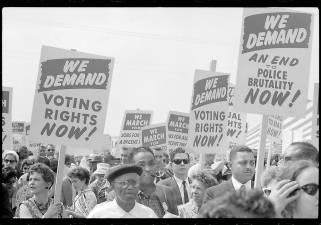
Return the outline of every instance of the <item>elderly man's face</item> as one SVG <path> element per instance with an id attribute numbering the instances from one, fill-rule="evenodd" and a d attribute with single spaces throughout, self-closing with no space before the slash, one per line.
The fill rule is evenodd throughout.
<path id="1" fill-rule="evenodd" d="M 124 202 L 131 202 L 135 201 L 136 198 L 139 190 L 139 175 L 135 173 L 130 173 L 119 176 L 112 183 L 112 187 L 115 192 L 117 198 L 120 200 Z"/>
<path id="2" fill-rule="evenodd" d="M 12 167 L 10 168 L 15 169 L 17 164 L 17 162 L 15 156 L 12 154 L 8 154 L 4 157 L 3 161 L 4 165 L 4 167 Z"/>

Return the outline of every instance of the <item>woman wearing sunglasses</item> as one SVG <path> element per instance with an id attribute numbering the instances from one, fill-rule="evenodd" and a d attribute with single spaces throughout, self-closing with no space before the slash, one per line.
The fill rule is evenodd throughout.
<path id="1" fill-rule="evenodd" d="M 277 213 L 277 217 L 298 218 L 317 218 L 318 216 L 319 183 L 319 170 L 312 162 L 304 160 L 299 160 L 299 161 L 288 163 L 281 167 L 277 177 L 277 184 L 272 187 L 269 195 L 269 199 L 273 202 Z"/>

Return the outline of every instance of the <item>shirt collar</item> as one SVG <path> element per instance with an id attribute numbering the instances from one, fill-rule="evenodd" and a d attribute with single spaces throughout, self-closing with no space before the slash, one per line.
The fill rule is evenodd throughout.
<path id="1" fill-rule="evenodd" d="M 234 188 L 236 191 L 240 189 L 241 185 L 244 185 L 237 180 L 237 178 L 236 180 L 232 174 L 232 183 L 234 187 Z M 251 189 L 251 180 L 248 181 L 248 182 L 244 184 L 247 190 Z"/>
<path id="2" fill-rule="evenodd" d="M 180 179 L 174 175 L 174 178 L 177 183 L 179 186 L 182 185 L 183 180 Z M 186 185 L 188 185 L 189 184 L 188 177 L 185 179 Z"/>
<path id="3" fill-rule="evenodd" d="M 116 197 L 113 201 L 114 206 L 115 204 L 115 209 L 118 211 L 121 216 L 121 217 L 125 217 L 124 216 L 129 214 L 134 217 L 139 217 L 138 215 L 142 214 L 140 208 L 139 208 L 137 203 L 135 200 L 135 204 L 131 211 L 127 212 L 121 208 L 118 204 L 116 200 Z"/>

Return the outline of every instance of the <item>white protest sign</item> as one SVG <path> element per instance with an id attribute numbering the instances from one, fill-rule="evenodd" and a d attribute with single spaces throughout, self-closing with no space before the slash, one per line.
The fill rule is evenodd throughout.
<path id="1" fill-rule="evenodd" d="M 243 16 L 243 26 L 242 30 L 240 51 L 238 64 L 237 79 L 235 91 L 235 103 L 234 110 L 242 112 L 266 114 L 275 114 L 286 117 L 293 116 L 303 116 L 305 112 L 309 77 L 310 66 L 313 23 L 313 17 L 311 14 L 298 12 L 281 8 L 245 8 Z"/>
<path id="2" fill-rule="evenodd" d="M 136 147 L 141 145 L 141 132 L 140 130 L 144 127 L 149 126 L 151 122 L 153 113 L 152 111 L 130 110 L 126 110 L 124 115 L 122 127 L 120 135 L 118 142 L 118 147 L 126 145 Z"/>
<path id="3" fill-rule="evenodd" d="M 272 141 L 278 143 L 280 143 L 282 139 L 282 123 L 283 121 L 281 116 L 275 115 L 269 115 L 268 118 L 268 125 L 266 129 L 267 129 L 267 138 L 268 138 Z"/>
<path id="4" fill-rule="evenodd" d="M 166 124 L 164 123 L 160 124 L 154 124 L 147 127 L 143 127 L 141 130 L 142 146 L 147 147 L 151 147 L 151 148 L 155 147 L 159 147 L 164 150 L 166 151 Z"/>
<path id="5" fill-rule="evenodd" d="M 319 83 L 315 83 L 314 88 L 314 93 L 313 106 L 314 112 L 313 110 L 312 123 L 312 144 L 315 145 L 319 150 Z"/>
<path id="6" fill-rule="evenodd" d="M 25 135 L 25 122 L 21 121 L 13 121 L 12 124 L 12 134 L 13 146 L 13 150 L 18 151 L 21 146 L 25 146 L 26 145 L 25 140 L 26 142 Z"/>
<path id="7" fill-rule="evenodd" d="M 227 116 L 228 110 L 228 101 L 227 97 L 228 93 L 228 86 L 229 74 L 200 70 L 196 70 L 194 78 L 193 92 L 191 106 L 189 132 L 188 144 L 187 146 L 189 149 L 198 153 L 225 153 L 227 148 L 226 135 Z"/>
<path id="8" fill-rule="evenodd" d="M 175 111 L 170 111 L 168 116 L 167 123 L 167 146 L 168 152 L 170 152 L 179 147 L 184 148 L 186 147 L 188 140 L 189 119 L 189 114 Z"/>
<path id="9" fill-rule="evenodd" d="M 242 145 L 246 143 L 246 135 L 247 129 L 246 120 L 247 116 L 246 113 L 235 112 L 233 109 L 234 103 L 234 92 L 235 88 L 232 83 L 229 83 L 229 91 L 228 96 L 229 112 L 227 122 L 227 127 L 226 132 L 228 143 L 228 148 L 229 152 L 235 145 Z M 225 153 L 224 158 L 226 155 Z"/>
<path id="10" fill-rule="evenodd" d="M 13 147 L 12 134 L 12 88 L 6 87 L 2 87 L 2 149 L 12 149 Z"/>
<path id="11" fill-rule="evenodd" d="M 106 118 L 107 106 L 111 82 L 114 59 L 96 55 L 75 51 L 43 46 L 41 50 L 41 55 L 37 83 L 35 93 L 31 125 L 31 137 L 32 142 L 42 142 L 56 144 L 61 144 L 76 147 L 91 147 L 100 146 Z"/>

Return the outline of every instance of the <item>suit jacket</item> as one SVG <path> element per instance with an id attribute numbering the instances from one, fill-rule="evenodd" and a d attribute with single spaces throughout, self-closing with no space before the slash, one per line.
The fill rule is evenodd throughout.
<path id="1" fill-rule="evenodd" d="M 228 192 L 235 192 L 235 188 L 234 187 L 231 179 L 227 180 L 229 181 L 225 181 L 221 183 L 218 185 L 208 188 L 205 192 L 203 200 L 203 205 L 210 200 L 214 199 L 214 198 L 222 196 Z"/>
<path id="2" fill-rule="evenodd" d="M 164 180 L 159 181 L 157 184 L 166 186 L 171 188 L 173 193 L 174 193 L 175 201 L 177 206 L 183 204 L 183 202 L 179 188 L 179 187 L 174 177 L 170 177 Z M 189 183 L 190 183 L 190 179 L 188 178 Z"/>
<path id="3" fill-rule="evenodd" d="M 172 188 L 162 185 L 161 185 L 157 183 L 156 186 L 156 191 L 160 190 L 159 191 L 159 195 L 162 201 L 162 199 L 163 199 L 167 206 L 167 211 L 173 214 L 178 215 L 178 211 L 177 204 L 175 200 L 175 195 L 172 189 Z"/>

